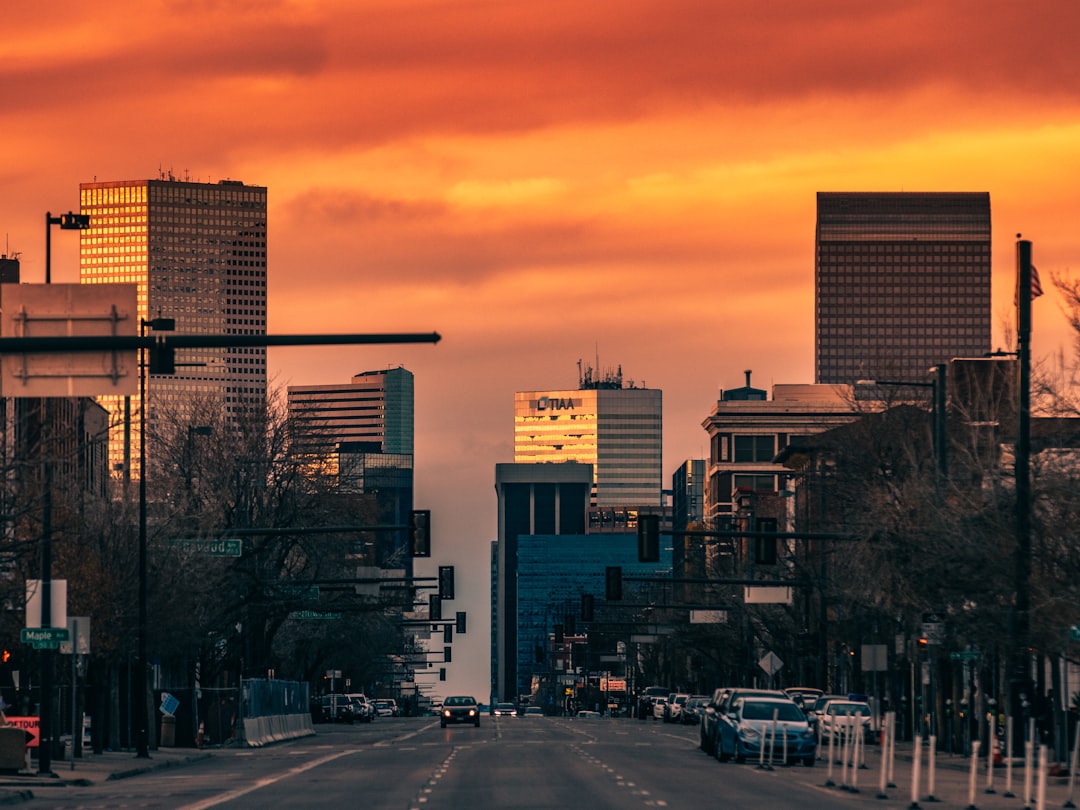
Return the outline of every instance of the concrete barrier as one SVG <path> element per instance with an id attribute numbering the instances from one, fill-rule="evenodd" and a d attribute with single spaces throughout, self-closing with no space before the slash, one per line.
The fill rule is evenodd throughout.
<path id="1" fill-rule="evenodd" d="M 310 713 L 289 715 L 274 715 L 265 717 L 247 718 L 243 719 L 245 742 L 250 747 L 260 747 L 268 744 L 308 736 L 315 735 Z"/>

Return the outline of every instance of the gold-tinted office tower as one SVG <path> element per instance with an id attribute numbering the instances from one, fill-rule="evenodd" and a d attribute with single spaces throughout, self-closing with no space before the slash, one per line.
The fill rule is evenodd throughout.
<path id="1" fill-rule="evenodd" d="M 83 284 L 127 282 L 136 284 L 140 319 L 175 319 L 175 333 L 241 335 L 266 335 L 267 325 L 267 188 L 230 180 L 210 184 L 179 180 L 168 174 L 159 179 L 85 183 L 80 185 L 80 212 L 90 216 L 90 227 L 80 233 L 80 279 Z M 218 396 L 229 415 L 238 415 L 250 408 L 263 408 L 267 397 L 266 347 L 178 349 L 174 374 L 152 375 L 147 385 L 148 419 L 154 419 L 155 405 L 166 404 L 182 413 L 184 402 L 200 396 Z M 110 410 L 110 467 L 115 471 L 132 469 L 137 463 L 138 419 L 126 419 L 124 398 L 108 397 L 99 400 Z M 125 421 L 134 421 L 129 432 L 125 432 Z"/>

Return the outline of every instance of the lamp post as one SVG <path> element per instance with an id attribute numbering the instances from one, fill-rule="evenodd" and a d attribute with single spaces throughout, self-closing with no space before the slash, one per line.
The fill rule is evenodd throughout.
<path id="1" fill-rule="evenodd" d="M 42 517 L 40 559 L 41 603 L 41 628 L 52 627 L 51 588 L 52 481 L 51 442 L 53 411 L 50 398 L 41 398 L 39 413 L 41 421 L 38 446 L 42 464 Z M 41 692 L 39 726 L 39 774 L 51 774 L 52 734 L 52 679 L 54 662 L 53 649 L 46 647 L 41 654 L 41 669 L 40 686 Z M 51 225 L 58 225 L 65 230 L 82 230 L 89 227 L 89 216 L 70 213 L 55 217 L 46 211 L 45 218 L 46 233 L 45 256 L 45 284 L 51 284 Z"/>
<path id="2" fill-rule="evenodd" d="M 136 758 L 149 758 L 149 722 L 147 676 L 147 513 L 146 490 L 146 406 L 147 364 L 146 349 L 140 349 L 139 377 L 140 421 L 139 454 L 140 458 L 139 477 L 138 591 L 138 643 L 136 671 Z M 145 337 L 147 327 L 156 331 L 172 331 L 175 327 L 175 320 L 166 318 L 157 318 L 149 320 L 140 319 L 140 337 Z"/>

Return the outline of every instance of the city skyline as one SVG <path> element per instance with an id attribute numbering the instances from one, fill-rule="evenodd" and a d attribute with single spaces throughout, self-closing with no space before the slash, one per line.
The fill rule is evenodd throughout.
<path id="1" fill-rule="evenodd" d="M 1061 2 L 979 5 L 909 2 L 862 7 L 844 3 L 743 4 L 645 1 L 607 9 L 557 1 L 543 6 L 389 2 L 193 6 L 150 1 L 133 16 L 127 4 L 106 0 L 91 7 L 18 6 L 7 11 L 1 216 L 5 254 L 19 253 L 25 282 L 44 281 L 43 214 L 79 209 L 79 185 L 112 178 L 152 179 L 167 171 L 202 182 L 236 178 L 268 188 L 268 333 L 440 332 L 439 346 L 292 348 L 267 351 L 268 385 L 327 385 L 365 369 L 404 366 L 416 375 L 416 507 L 433 509 L 433 563 L 457 564 L 459 611 L 469 593 L 470 629 L 441 688 L 485 694 L 488 681 L 486 617 L 489 545 L 496 533 L 495 464 L 513 461 L 513 392 L 575 387 L 580 360 L 616 366 L 664 394 L 664 480 L 685 460 L 708 455 L 703 423 L 723 389 L 738 386 L 748 368 L 759 386 L 814 382 L 814 233 L 816 194 L 822 191 L 987 191 L 992 201 L 992 347 L 1009 348 L 1016 233 L 1031 239 L 1046 295 L 1035 303 L 1033 352 L 1051 367 L 1073 361 L 1073 340 L 1051 277 L 1079 272 L 1080 76 L 1071 44 L 1080 10 Z M 54 282 L 79 280 L 78 237 L 57 232 L 52 241 Z"/>

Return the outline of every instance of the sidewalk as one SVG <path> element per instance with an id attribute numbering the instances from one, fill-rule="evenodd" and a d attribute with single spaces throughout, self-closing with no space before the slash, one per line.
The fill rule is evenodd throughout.
<path id="1" fill-rule="evenodd" d="M 210 749 L 178 748 L 160 748 L 150 752 L 149 758 L 138 758 L 133 751 L 109 751 L 98 754 L 87 752 L 80 758 L 51 761 L 51 774 L 39 774 L 37 758 L 31 759 L 31 771 L 14 773 L 0 773 L 0 805 L 14 804 L 31 799 L 36 791 L 47 788 L 68 785 L 88 786 L 106 781 L 131 777 L 162 769 L 183 766 L 227 753 L 241 748 L 214 748 Z"/>

